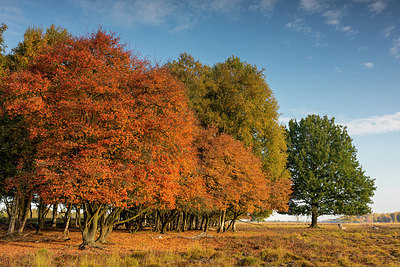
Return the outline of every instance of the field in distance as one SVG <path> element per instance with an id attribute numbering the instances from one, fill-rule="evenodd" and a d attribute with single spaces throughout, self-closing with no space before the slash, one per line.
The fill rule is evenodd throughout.
<path id="1" fill-rule="evenodd" d="M 371 224 L 345 224 L 346 230 L 340 230 L 336 224 L 321 224 L 319 229 L 308 229 L 306 224 L 284 223 L 238 223 L 238 232 L 227 232 L 223 234 L 219 234 L 212 230 L 206 235 L 200 235 L 201 231 L 190 231 L 182 233 L 170 233 L 163 235 L 149 231 L 144 231 L 133 233 L 123 230 L 115 230 L 110 237 L 110 243 L 102 247 L 83 250 L 77 249 L 81 240 L 80 231 L 71 231 L 68 240 L 58 238 L 62 233 L 55 230 L 45 230 L 43 235 L 35 235 L 33 230 L 25 232 L 23 236 L 11 238 L 4 238 L 5 231 L 0 231 L 0 266 L 8 266 L 157 266 L 173 265 L 188 266 L 204 265 L 227 266 L 258 266 L 262 265 L 283 266 L 326 266 L 339 265 L 343 266 L 388 265 L 400 266 L 400 224 L 375 224 L 376 228 Z"/>

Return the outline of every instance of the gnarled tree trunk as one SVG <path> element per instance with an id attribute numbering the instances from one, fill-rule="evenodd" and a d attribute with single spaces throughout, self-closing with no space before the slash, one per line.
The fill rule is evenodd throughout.
<path id="1" fill-rule="evenodd" d="M 318 206 L 316 205 L 312 205 L 311 208 L 311 223 L 310 228 L 318 228 L 317 219 L 319 215 L 318 212 Z"/>
<path id="2" fill-rule="evenodd" d="M 89 203 L 85 203 L 84 206 L 84 224 L 82 227 L 82 243 L 79 247 L 84 248 L 87 246 L 95 246 L 96 244 L 96 236 L 98 229 L 98 223 L 100 218 L 106 210 L 104 206 L 102 205 L 95 204 Z"/>
<path id="3" fill-rule="evenodd" d="M 20 200 L 18 195 L 15 195 L 14 199 L 12 203 L 12 206 L 10 214 L 8 227 L 7 231 L 7 235 L 9 235 L 14 234 L 15 230 L 16 223 L 18 215 L 19 200 Z"/>

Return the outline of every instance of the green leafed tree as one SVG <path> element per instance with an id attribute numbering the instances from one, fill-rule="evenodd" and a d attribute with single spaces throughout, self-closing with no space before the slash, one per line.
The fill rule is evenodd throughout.
<path id="1" fill-rule="evenodd" d="M 288 167 L 292 174 L 292 194 L 289 203 L 289 214 L 298 215 L 311 215 L 312 219 L 311 227 L 317 227 L 317 218 L 322 215 L 335 215 L 339 214 L 350 215 L 366 214 L 371 212 L 369 205 L 375 189 L 374 180 L 366 176 L 356 157 L 356 150 L 345 127 L 335 124 L 334 118 L 330 119 L 316 115 L 310 115 L 298 122 L 294 120 L 290 120 L 287 132 L 288 140 Z"/>
<path id="2" fill-rule="evenodd" d="M 12 53 L 8 57 L 8 66 L 12 71 L 16 71 L 22 68 L 26 68 L 32 59 L 39 54 L 40 51 L 45 47 L 54 45 L 55 43 L 63 41 L 71 37 L 70 33 L 66 29 L 59 27 L 54 26 L 56 25 L 52 25 L 45 30 L 43 28 L 34 26 L 27 29 L 24 34 L 24 40 L 18 44 L 18 46 L 12 49 Z"/>
<path id="3" fill-rule="evenodd" d="M 198 62 L 190 55 L 183 53 L 178 60 L 172 62 L 166 65 L 171 72 L 182 80 L 186 86 L 191 105 L 203 127 L 216 126 L 220 133 L 226 133 L 241 141 L 248 147 L 252 147 L 254 153 L 262 159 L 264 172 L 267 177 L 271 180 L 273 189 L 269 199 L 274 209 L 285 210 L 290 186 L 288 172 L 285 167 L 287 158 L 284 131 L 278 121 L 278 103 L 266 81 L 263 71 L 237 57 L 232 56 L 222 63 L 218 63 L 211 67 Z"/>
<path id="4" fill-rule="evenodd" d="M 7 27 L 4 23 L 1 23 L 0 26 L 0 77 L 4 71 L 5 59 L 4 53 L 5 51 L 6 46 L 4 42 L 4 32 L 6 31 Z"/>

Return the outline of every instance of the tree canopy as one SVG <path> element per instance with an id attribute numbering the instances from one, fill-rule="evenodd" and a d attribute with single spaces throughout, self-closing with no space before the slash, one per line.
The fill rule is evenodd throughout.
<path id="1" fill-rule="evenodd" d="M 7 112 L 13 116 L 23 116 L 30 138 L 38 138 L 35 173 L 32 173 L 31 182 L 36 185 L 36 190 L 47 203 L 59 201 L 84 205 L 88 224 L 84 231 L 84 242 L 91 244 L 96 233 L 98 217 L 106 212 L 107 205 L 118 207 L 141 203 L 151 205 L 155 203 L 173 208 L 181 177 L 190 172 L 192 167 L 192 147 L 193 116 L 188 108 L 182 84 L 163 69 L 150 67 L 149 63 L 140 59 L 124 49 L 118 38 L 100 30 L 86 37 L 72 38 L 44 48 L 28 63 L 27 67 L 13 73 L 5 78 L 4 103 Z M 86 228 L 91 228 L 90 233 L 85 233 Z"/>
<path id="2" fill-rule="evenodd" d="M 375 189 L 374 180 L 366 176 L 356 157 L 356 150 L 345 127 L 335 124 L 334 118 L 330 119 L 316 115 L 311 115 L 299 121 L 291 120 L 287 129 L 288 141 L 288 167 L 292 175 L 293 184 L 292 188 L 293 192 L 289 204 L 289 214 L 295 214 L 312 215 L 312 222 L 311 227 L 316 227 L 318 215 L 334 215 L 338 214 L 353 215 L 369 213 L 371 210 L 368 204 L 373 203 L 371 199 Z"/>
<path id="3" fill-rule="evenodd" d="M 285 209 L 288 198 L 290 185 L 289 176 L 286 166 L 287 157 L 284 130 L 278 122 L 278 104 L 271 90 L 266 82 L 263 72 L 256 67 L 233 56 L 229 58 L 224 62 L 216 64 L 212 67 L 202 64 L 187 53 L 182 53 L 178 59 L 166 65 L 170 71 L 175 75 L 186 85 L 190 103 L 203 127 L 215 126 L 220 133 L 226 133 L 243 142 L 245 146 L 252 148 L 253 152 L 262 159 L 264 175 L 271 181 L 272 190 L 268 201 L 275 204 L 270 206 L 275 209 Z"/>

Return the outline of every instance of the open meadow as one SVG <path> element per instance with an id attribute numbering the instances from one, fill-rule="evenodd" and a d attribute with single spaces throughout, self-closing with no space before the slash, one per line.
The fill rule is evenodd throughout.
<path id="1" fill-rule="evenodd" d="M 369 224 L 346 224 L 346 230 L 340 230 L 336 224 L 321 224 L 319 229 L 310 229 L 303 223 L 298 224 L 290 223 L 239 223 L 237 232 L 227 232 L 221 235 L 211 229 L 207 235 L 199 235 L 202 231 L 189 231 L 182 233 L 168 233 L 164 235 L 149 231 L 144 231 L 133 233 L 123 230 L 116 230 L 112 232 L 108 244 L 100 248 L 92 248 L 80 251 L 78 247 L 81 241 L 81 233 L 77 231 L 71 231 L 68 240 L 58 238 L 63 233 L 52 230 L 45 230 L 42 235 L 36 235 L 28 229 L 22 237 L 4 238 L 5 232 L 1 232 L 0 249 L 0 266 L 169 266 L 192 266 L 203 265 L 226 266 L 361 266 L 369 265 L 382 266 L 400 266 L 400 224 L 376 224 L 379 229 L 375 229 Z"/>

